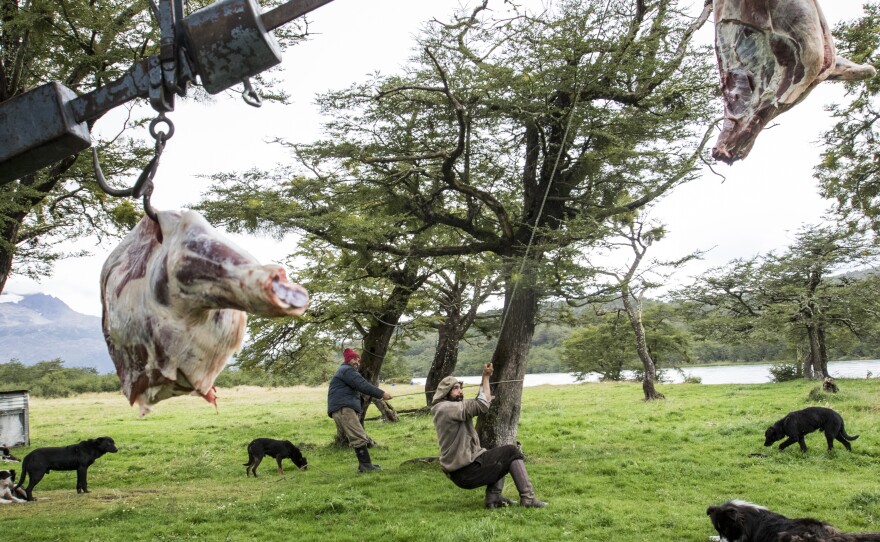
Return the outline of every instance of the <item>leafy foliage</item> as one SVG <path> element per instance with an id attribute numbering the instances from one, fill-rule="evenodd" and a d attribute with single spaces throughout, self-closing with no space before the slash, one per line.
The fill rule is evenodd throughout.
<path id="1" fill-rule="evenodd" d="M 115 374 L 99 375 L 95 369 L 89 368 L 65 368 L 60 358 L 49 361 L 45 361 L 29 366 L 15 360 L 0 365 L 0 391 L 6 391 L 26 389 L 35 397 L 67 397 L 73 395 L 90 392 L 97 392 L 120 391 L 119 381 Z"/>
<path id="2" fill-rule="evenodd" d="M 782 254 L 771 253 L 746 260 L 736 260 L 727 266 L 710 271 L 690 286 L 674 293 L 673 297 L 686 302 L 684 309 L 691 312 L 690 320 L 699 333 L 717 338 L 730 337 L 734 340 L 743 340 L 755 336 L 784 335 L 795 350 L 805 343 L 816 370 L 824 372 L 827 361 L 827 335 L 833 330 L 849 333 L 858 338 L 876 338 L 877 297 L 866 293 L 866 289 L 872 293 L 876 278 L 870 275 L 862 281 L 835 274 L 851 265 L 868 266 L 877 261 L 878 252 L 863 235 L 844 227 L 804 227 L 797 235 L 795 242 Z"/>
<path id="3" fill-rule="evenodd" d="M 853 98 L 849 104 L 835 105 L 829 109 L 838 122 L 824 136 L 825 147 L 820 164 L 814 169 L 824 197 L 834 200 L 841 215 L 854 225 L 863 224 L 880 234 L 880 143 L 880 76 L 863 82 L 847 84 L 848 94 Z M 869 63 L 880 70 L 880 4 L 874 2 L 865 4 L 865 15 L 857 20 L 839 25 L 834 33 L 838 46 L 849 58 L 858 63 Z"/>

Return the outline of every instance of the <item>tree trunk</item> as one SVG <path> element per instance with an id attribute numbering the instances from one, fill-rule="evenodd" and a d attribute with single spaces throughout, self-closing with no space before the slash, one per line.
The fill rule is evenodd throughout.
<path id="1" fill-rule="evenodd" d="M 431 367 L 427 375 L 425 386 L 425 393 L 426 403 L 430 408 L 434 392 L 443 378 L 452 374 L 457 364 L 458 354 L 459 335 L 457 327 L 457 321 L 453 321 L 448 314 L 447 318 L 438 330 L 438 341 Z"/>
<path id="2" fill-rule="evenodd" d="M 528 353 L 535 328 L 535 323 L 538 311 L 538 297 L 534 284 L 534 272 L 527 270 L 525 276 L 521 277 L 518 288 L 514 279 L 508 279 L 506 290 L 501 332 L 492 359 L 494 370 L 491 382 L 517 380 L 492 387 L 494 398 L 489 412 L 479 418 L 477 428 L 482 446 L 489 449 L 502 445 L 516 443 L 522 391 L 522 380 L 526 374 Z"/>
<path id="3" fill-rule="evenodd" d="M 807 352 L 803 359 L 802 368 L 803 368 L 802 373 L 803 378 L 809 380 L 813 378 L 813 373 L 812 366 L 813 368 L 812 360 L 812 356 L 811 352 Z"/>
<path id="4" fill-rule="evenodd" d="M 831 376 L 828 371 L 828 359 L 826 345 L 826 337 L 824 327 L 817 327 L 817 338 L 819 346 L 819 365 L 815 368 L 820 371 L 823 379 Z"/>
<path id="5" fill-rule="evenodd" d="M 434 392 L 443 378 L 452 375 L 457 365 L 459 344 L 476 319 L 480 306 L 495 289 L 495 281 L 490 281 L 488 285 L 476 280 L 472 285 L 461 279 L 458 274 L 442 274 L 446 286 L 439 288 L 442 293 L 439 299 L 445 318 L 438 328 L 438 340 L 433 361 L 426 378 L 425 389 L 426 404 L 430 408 Z M 469 287 L 473 288 L 471 299 L 466 301 L 464 297 Z M 464 307 L 469 307 L 465 313 Z"/>
<path id="6" fill-rule="evenodd" d="M 646 401 L 662 399 L 666 399 L 664 395 L 656 391 L 655 387 L 656 375 L 656 367 L 648 349 L 647 345 L 645 332 L 641 317 L 641 311 L 639 307 L 634 306 L 629 288 L 623 285 L 622 290 L 622 297 L 623 303 L 635 335 L 636 346 L 638 355 L 643 365 L 644 373 L 642 385 L 644 396 Z"/>
<path id="7" fill-rule="evenodd" d="M 361 366 L 359 371 L 363 377 L 374 385 L 378 385 L 381 366 L 388 351 L 388 347 L 402 312 L 393 313 L 388 311 L 374 321 L 366 334 L 361 359 Z M 372 397 L 361 395 L 362 411 L 359 418 L 362 424 L 370 404 L 374 401 Z M 397 421 L 396 411 L 391 417 L 387 416 L 386 412 L 382 412 L 383 419 L 390 421 Z M 385 403 L 392 412 L 393 408 Z"/>
<path id="8" fill-rule="evenodd" d="M 3 218 L 7 225 L 3 227 L 1 235 L 4 242 L 0 244 L 0 294 L 4 291 L 5 285 L 9 277 L 13 263 L 16 244 L 18 243 L 18 232 L 22 223 L 9 215 Z"/>
<path id="9" fill-rule="evenodd" d="M 408 262 L 402 271 L 390 273 L 394 280 L 395 286 L 385 302 L 381 313 L 372 317 L 368 328 L 364 334 L 360 372 L 364 378 L 373 384 L 378 385 L 382 365 L 388 352 L 390 343 L 401 317 L 405 312 L 413 294 L 426 278 L 417 274 L 417 264 Z M 382 411 L 383 419 L 394 422 L 399 419 L 391 404 L 384 403 L 388 408 Z M 362 424 L 372 398 L 362 397 L 362 410 L 360 418 Z"/>
<path id="10" fill-rule="evenodd" d="M 823 375 L 821 355 L 822 346 L 819 337 L 819 331 L 816 325 L 812 323 L 807 326 L 810 347 L 809 360 L 810 360 L 809 375 L 807 372 L 807 367 L 805 363 L 804 378 L 811 379 L 822 378 L 818 375 Z M 827 362 L 825 371 L 827 371 Z"/>

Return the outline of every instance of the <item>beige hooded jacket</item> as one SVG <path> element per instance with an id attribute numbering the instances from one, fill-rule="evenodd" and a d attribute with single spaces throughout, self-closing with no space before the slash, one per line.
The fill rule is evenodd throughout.
<path id="1" fill-rule="evenodd" d="M 431 410 L 440 449 L 440 464 L 445 473 L 449 473 L 459 469 L 471 463 L 479 456 L 486 451 L 480 444 L 478 435 L 471 420 L 474 416 L 487 412 L 490 406 L 490 400 L 483 394 L 481 389 L 476 399 L 466 399 L 460 402 L 447 400 L 448 395 L 454 385 L 459 382 L 455 377 L 450 376 L 442 379 L 433 397 Z"/>

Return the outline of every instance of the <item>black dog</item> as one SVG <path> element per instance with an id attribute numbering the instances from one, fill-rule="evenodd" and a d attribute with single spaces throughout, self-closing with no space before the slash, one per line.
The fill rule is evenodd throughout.
<path id="1" fill-rule="evenodd" d="M 307 467 L 307 460 L 302 455 L 299 449 L 289 441 L 285 440 L 278 440 L 266 438 L 257 438 L 250 442 L 247 448 L 248 454 L 248 462 L 244 464 L 247 468 L 246 470 L 248 478 L 252 472 L 255 478 L 257 475 L 257 468 L 264 457 L 267 455 L 276 459 L 278 467 L 278 474 L 283 474 L 282 460 L 287 457 L 300 469 L 305 470 Z"/>
<path id="2" fill-rule="evenodd" d="M 87 484 L 87 470 L 94 462 L 98 458 L 109 452 L 114 454 L 118 451 L 112 438 L 108 437 L 100 437 L 64 447 L 51 447 L 35 449 L 24 457 L 22 464 L 22 477 L 15 489 L 21 488 L 27 478 L 28 484 L 25 490 L 27 500 L 33 501 L 32 489 L 40 482 L 44 475 L 52 470 L 64 471 L 77 470 L 77 493 L 88 493 Z"/>
<path id="3" fill-rule="evenodd" d="M 844 533 L 821 521 L 809 518 L 790 519 L 760 506 L 746 502 L 734 500 L 721 505 L 708 507 L 707 513 L 722 542 L 880 542 L 880 533 Z"/>
<path id="4" fill-rule="evenodd" d="M 791 412 L 766 430 L 764 446 L 770 446 L 777 441 L 788 437 L 779 447 L 781 451 L 793 443 L 798 442 L 802 451 L 808 451 L 804 439 L 805 435 L 814 431 L 823 430 L 826 438 L 829 451 L 833 448 L 833 440 L 836 439 L 842 443 L 847 450 L 851 451 L 851 446 L 848 441 L 856 440 L 860 435 L 848 436 L 845 430 L 842 417 L 836 412 L 831 409 L 823 407 L 809 407 L 802 410 Z"/>

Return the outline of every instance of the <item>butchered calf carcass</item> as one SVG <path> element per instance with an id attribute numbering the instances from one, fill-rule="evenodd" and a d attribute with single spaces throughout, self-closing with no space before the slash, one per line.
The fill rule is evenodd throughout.
<path id="1" fill-rule="evenodd" d="M 196 394 L 215 404 L 214 380 L 233 354 L 239 350 L 245 333 L 248 312 L 263 316 L 301 316 L 308 306 L 308 293 L 301 286 L 289 283 L 284 269 L 276 265 L 262 265 L 252 256 L 223 237 L 198 213 L 191 211 L 158 211 L 158 223 L 145 216 L 106 260 L 101 273 L 103 316 L 103 332 L 125 394 L 131 404 L 138 403 L 144 416 L 156 402 L 178 395 Z"/>
<path id="2" fill-rule="evenodd" d="M 837 55 L 828 25 L 816 0 L 714 0 L 715 45 L 720 73 L 725 113 L 722 129 L 712 153 L 713 157 L 729 164 L 746 157 L 760 132 L 770 120 L 803 100 L 814 87 L 825 80 L 858 80 L 873 77 L 877 72 L 871 65 L 858 65 Z"/>

